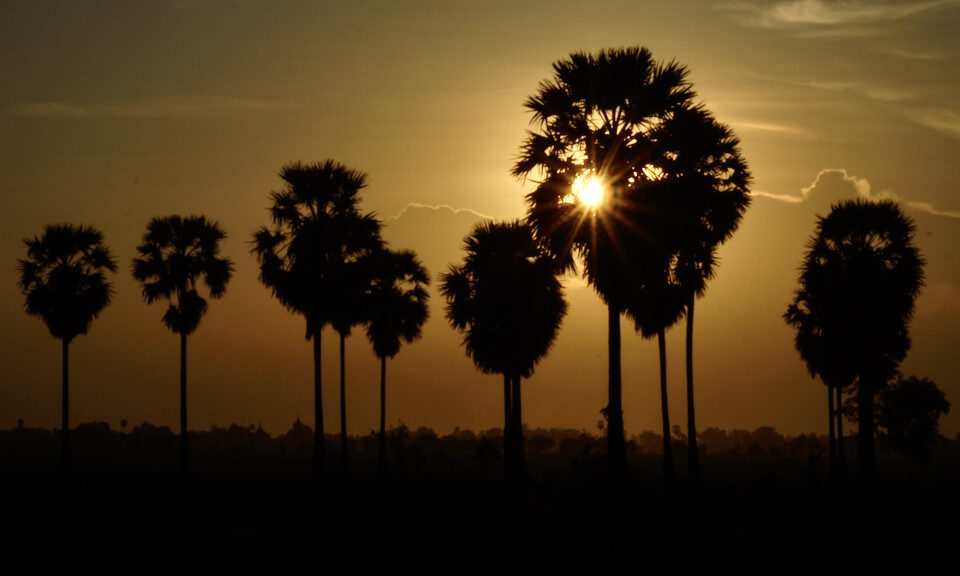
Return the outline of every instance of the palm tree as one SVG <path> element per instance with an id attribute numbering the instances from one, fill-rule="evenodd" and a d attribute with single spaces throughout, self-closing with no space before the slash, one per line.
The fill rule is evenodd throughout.
<path id="1" fill-rule="evenodd" d="M 916 298 L 923 283 L 923 260 L 914 242 L 915 226 L 895 202 L 857 199 L 837 203 L 826 217 L 819 217 L 816 231 L 808 246 L 802 266 L 796 296 L 784 316 L 788 324 L 797 329 L 797 348 L 811 373 L 819 375 L 831 386 L 856 379 L 859 466 L 860 478 L 865 483 L 872 482 L 876 474 L 875 447 L 875 396 L 893 375 L 910 347 L 908 329 Z"/>
<path id="2" fill-rule="evenodd" d="M 511 482 L 525 476 L 520 380 L 532 374 L 536 363 L 550 350 L 566 310 L 566 304 L 553 261 L 537 243 L 530 226 L 520 221 L 478 224 L 464 240 L 465 260 L 442 275 L 441 292 L 446 299 L 446 316 L 455 329 L 463 333 L 467 353 L 482 372 L 503 374 L 504 383 L 504 432 L 505 474 Z"/>
<path id="3" fill-rule="evenodd" d="M 63 224 L 45 226 L 41 235 L 24 241 L 27 248 L 27 258 L 18 260 L 19 288 L 26 298 L 25 309 L 29 315 L 40 317 L 53 337 L 62 340 L 62 414 L 61 437 L 61 469 L 66 476 L 70 472 L 69 439 L 69 345 L 75 337 L 87 333 L 91 323 L 110 302 L 113 294 L 112 284 L 107 279 L 106 272 L 116 272 L 117 266 L 114 258 L 103 242 L 103 234 L 90 226 Z"/>
<path id="4" fill-rule="evenodd" d="M 531 114 L 538 130 L 529 132 L 512 174 L 523 178 L 536 171 L 542 178 L 534 191 L 527 195 L 529 220 L 537 236 L 564 270 L 573 270 L 577 256 L 584 264 L 584 274 L 608 306 L 608 406 L 603 410 L 607 418 L 607 448 L 611 477 L 618 482 L 626 477 L 626 457 L 621 394 L 620 343 L 620 316 L 633 294 L 647 281 L 643 275 L 656 275 L 662 268 L 662 262 L 676 251 L 668 219 L 656 216 L 673 213 L 669 205 L 669 195 L 650 195 L 649 163 L 654 151 L 649 132 L 675 109 L 685 105 L 693 96 L 685 68 L 673 62 L 658 65 L 646 48 L 605 49 L 595 54 L 575 53 L 553 65 L 555 78 L 541 82 L 538 92 L 524 103 Z M 599 207 L 587 207 L 571 193 L 573 184 L 587 175 L 602 179 L 608 191 Z"/>
<path id="5" fill-rule="evenodd" d="M 686 366 L 688 461 L 689 478 L 695 485 L 700 482 L 699 452 L 696 437 L 693 366 L 693 332 L 695 299 L 705 294 L 707 282 L 716 274 L 716 249 L 736 231 L 750 202 L 749 187 L 751 176 L 739 149 L 739 141 L 729 127 L 719 122 L 701 105 L 677 108 L 653 132 L 652 138 L 657 144 L 656 156 L 661 178 L 683 199 L 684 217 L 674 219 L 682 224 L 680 249 L 672 263 L 674 280 L 686 291 L 685 305 L 686 325 Z"/>
<path id="6" fill-rule="evenodd" d="M 291 163 L 281 168 L 280 175 L 285 184 L 284 190 L 270 194 L 273 204 L 270 208 L 272 227 L 262 227 L 255 233 L 252 251 L 256 256 L 260 267 L 260 280 L 287 309 L 304 317 L 306 321 L 306 338 L 313 341 L 315 418 L 313 463 L 315 477 L 321 477 L 325 469 L 325 453 L 322 402 L 321 337 L 323 327 L 334 320 L 340 307 L 356 310 L 356 306 L 342 306 L 344 286 L 339 282 L 346 274 L 346 263 L 353 261 L 360 251 L 356 245 L 367 246 L 374 231 L 379 231 L 379 223 L 373 215 L 359 213 L 360 192 L 366 185 L 366 174 L 330 160 L 313 164 Z"/>
<path id="7" fill-rule="evenodd" d="M 680 320 L 684 312 L 686 300 L 684 287 L 677 283 L 669 268 L 662 270 L 662 277 L 659 283 L 651 282 L 636 292 L 626 307 L 626 313 L 634 322 L 635 328 L 644 339 L 657 336 L 659 357 L 662 434 L 663 439 L 662 474 L 665 487 L 672 487 L 676 483 L 667 395 L 667 370 L 665 330 Z"/>
<path id="8" fill-rule="evenodd" d="M 201 284 L 205 286 L 211 298 L 223 297 L 233 272 L 233 265 L 230 260 L 220 255 L 220 244 L 227 236 L 217 222 L 208 220 L 203 216 L 172 216 L 151 218 L 133 261 L 132 274 L 141 285 L 143 298 L 150 304 L 161 299 L 170 302 L 162 320 L 167 328 L 180 336 L 180 465 L 183 472 L 188 471 L 189 455 L 187 412 L 187 337 L 195 331 L 207 309 L 207 301 L 200 293 Z"/>
<path id="9" fill-rule="evenodd" d="M 422 327 L 428 317 L 428 295 L 426 288 L 429 284 L 429 275 L 415 253 L 409 250 L 393 251 L 385 248 L 374 256 L 374 279 L 369 295 L 369 314 L 366 332 L 376 355 L 380 360 L 380 416 L 378 466 L 381 474 L 386 473 L 386 373 L 387 359 L 392 358 L 398 353 L 402 342 L 411 343 L 420 338 Z"/>

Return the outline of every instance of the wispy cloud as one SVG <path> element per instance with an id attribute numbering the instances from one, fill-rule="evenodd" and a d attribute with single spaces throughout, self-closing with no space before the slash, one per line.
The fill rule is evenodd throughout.
<path id="1" fill-rule="evenodd" d="M 785 124 L 757 121 L 753 121 L 733 118 L 727 121 L 737 132 L 760 132 L 773 133 L 787 136 L 804 137 L 804 138 L 813 136 L 809 130 L 802 128 Z"/>
<path id="2" fill-rule="evenodd" d="M 824 90 L 854 92 L 876 101 L 894 103 L 907 101 L 914 98 L 914 94 L 909 91 L 901 89 L 877 87 L 857 82 L 820 82 L 814 81 L 807 84 L 808 86 Z"/>
<path id="3" fill-rule="evenodd" d="M 910 113 L 909 116 L 922 125 L 954 138 L 960 138 L 960 112 L 953 110 L 934 108 L 916 111 Z"/>
<path id="4" fill-rule="evenodd" d="M 387 219 L 388 222 L 398 220 L 405 215 L 408 211 L 415 210 L 430 210 L 436 212 L 446 212 L 455 215 L 465 215 L 480 219 L 492 219 L 493 217 L 469 208 L 456 208 L 446 204 L 440 205 L 433 205 L 411 202 L 406 205 L 398 214 Z"/>
<path id="5" fill-rule="evenodd" d="M 743 14 L 744 23 L 755 26 L 779 28 L 784 27 L 831 27 L 868 24 L 898 20 L 929 11 L 958 4 L 958 0 L 934 0 L 907 2 L 881 2 L 857 0 L 789 0 L 766 4 L 760 4 L 753 2 L 742 2 L 726 6 Z"/>
<path id="6" fill-rule="evenodd" d="M 292 107 L 287 104 L 256 99 L 216 96 L 166 96 L 144 98 L 116 103 L 93 103 L 39 102 L 17 106 L 14 111 L 21 115 L 35 117 L 81 119 L 148 119 L 217 117 L 286 109 Z"/>
<path id="7" fill-rule="evenodd" d="M 799 204 L 809 202 L 814 200 L 819 201 L 834 202 L 838 200 L 854 198 L 861 198 L 873 200 L 893 200 L 915 210 L 937 216 L 960 219 L 960 211 L 945 210 L 937 207 L 932 203 L 924 201 L 908 201 L 901 198 L 896 194 L 887 190 L 875 191 L 867 179 L 857 177 L 848 173 L 844 168 L 821 170 L 814 181 L 809 186 L 801 188 L 798 194 L 781 194 L 762 191 L 753 191 L 752 196 L 767 198 L 791 204 Z"/>

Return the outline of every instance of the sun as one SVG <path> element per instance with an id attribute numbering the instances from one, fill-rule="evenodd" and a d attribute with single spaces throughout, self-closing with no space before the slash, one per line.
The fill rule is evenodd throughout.
<path id="1" fill-rule="evenodd" d="M 585 207 L 596 208 L 604 201 L 604 189 L 602 181 L 597 177 L 591 174 L 586 174 L 577 178 L 573 185 L 572 191 L 574 195 Z"/>

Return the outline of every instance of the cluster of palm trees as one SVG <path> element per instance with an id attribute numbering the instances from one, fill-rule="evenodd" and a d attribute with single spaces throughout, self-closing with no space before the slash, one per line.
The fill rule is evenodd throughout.
<path id="1" fill-rule="evenodd" d="M 320 334 L 329 323 L 340 336 L 340 377 L 342 464 L 347 467 L 344 354 L 345 340 L 354 326 L 363 325 L 381 365 L 380 468 L 385 469 L 385 412 L 386 360 L 398 354 L 401 343 L 416 341 L 426 320 L 429 276 L 413 251 L 392 251 L 380 237 L 381 222 L 372 214 L 359 212 L 359 191 L 365 186 L 366 176 L 333 161 L 309 165 L 294 163 L 283 167 L 280 174 L 287 187 L 272 194 L 272 227 L 263 227 L 255 233 L 253 251 L 260 265 L 260 279 L 289 310 L 306 317 L 306 336 L 314 342 L 316 410 L 314 464 L 317 474 L 325 470 L 321 395 Z M 218 223 L 201 216 L 170 216 L 151 219 L 132 263 L 132 275 L 141 285 L 143 298 L 148 304 L 161 300 L 170 303 L 161 320 L 180 338 L 180 460 L 183 471 L 188 469 L 187 392 L 187 337 L 197 329 L 208 305 L 201 292 L 204 287 L 210 298 L 222 298 L 233 273 L 233 262 L 220 255 L 220 244 L 227 236 Z M 110 302 L 114 291 L 106 273 L 117 271 L 117 265 L 100 232 L 88 226 L 47 225 L 39 236 L 26 240 L 27 258 L 19 261 L 20 287 L 26 298 L 26 312 L 39 317 L 63 344 L 62 466 L 69 474 L 69 342 L 87 332 L 90 324 Z"/>
<path id="2" fill-rule="evenodd" d="M 828 389 L 830 467 L 835 478 L 842 479 L 845 474 L 845 459 L 843 441 L 843 394 L 851 389 L 856 407 L 859 475 L 863 482 L 872 482 L 876 474 L 875 445 L 875 398 L 897 374 L 897 369 L 910 347 L 908 325 L 913 313 L 915 300 L 923 283 L 923 260 L 914 242 L 915 226 L 895 202 L 888 200 L 874 201 L 858 199 L 837 203 L 828 215 L 819 218 L 801 268 L 798 289 L 783 318 L 796 330 L 795 345 L 812 376 L 821 378 Z"/>
<path id="3" fill-rule="evenodd" d="M 608 403 L 603 412 L 607 422 L 607 456 L 611 477 L 616 482 L 626 477 L 626 457 L 621 393 L 620 318 L 626 314 L 643 337 L 658 336 L 660 359 L 664 481 L 670 485 L 674 477 L 666 382 L 665 330 L 685 316 L 687 320 L 686 357 L 690 480 L 695 483 L 700 479 L 694 412 L 692 337 L 695 301 L 716 271 L 718 247 L 733 234 L 750 202 L 750 174 L 731 129 L 716 120 L 695 98 L 686 68 L 674 62 L 658 63 L 647 49 L 639 47 L 573 54 L 553 64 L 554 78 L 542 81 L 536 94 L 524 103 L 533 116 L 534 129 L 529 131 L 512 173 L 520 179 L 536 175 L 536 188 L 527 195 L 528 221 L 539 243 L 562 272 L 582 267 L 584 276 L 608 306 Z M 604 197 L 597 202 L 577 193 L 577 185 L 585 179 L 599 180 Z"/>
<path id="4" fill-rule="evenodd" d="M 609 475 L 621 483 L 627 474 L 620 364 L 621 316 L 627 316 L 642 337 L 658 339 L 663 437 L 663 478 L 667 486 L 675 482 L 667 392 L 665 331 L 685 317 L 688 460 L 690 482 L 701 481 L 694 408 L 693 351 L 694 306 L 718 268 L 717 248 L 734 234 L 750 202 L 750 174 L 732 130 L 696 101 L 686 68 L 674 62 L 658 63 L 647 49 L 639 47 L 573 54 L 553 64 L 554 74 L 524 103 L 534 119 L 512 172 L 517 178 L 534 180 L 525 220 L 480 223 L 464 240 L 465 259 L 440 276 L 446 315 L 479 370 L 502 375 L 504 388 L 504 460 L 506 477 L 517 481 L 526 475 L 520 385 L 551 348 L 567 308 L 559 276 L 580 269 L 608 307 L 608 402 L 605 408 Z M 416 340 L 428 315 L 428 273 L 413 252 L 391 250 L 381 238 L 381 220 L 359 208 L 367 174 L 330 160 L 313 164 L 289 163 L 279 171 L 285 187 L 271 194 L 270 223 L 255 232 L 252 251 L 259 264 L 259 279 L 287 309 L 305 318 L 305 337 L 313 342 L 315 411 L 314 472 L 322 476 L 325 466 L 320 344 L 323 330 L 329 324 L 340 338 L 340 465 L 347 470 L 345 345 L 354 328 L 362 325 L 381 364 L 379 468 L 386 469 L 385 424 L 386 365 L 404 343 Z M 832 456 L 843 388 L 856 385 L 860 413 L 861 463 L 873 467 L 873 396 L 910 347 L 906 328 L 922 278 L 922 261 L 912 243 L 913 226 L 892 202 L 844 202 L 820 222 L 803 267 L 800 290 L 785 317 L 797 330 L 797 347 L 812 373 L 822 376 L 829 390 Z M 204 287 L 212 299 L 224 296 L 234 265 L 218 251 L 225 234 L 218 224 L 201 217 L 151 219 L 132 268 L 146 302 L 169 301 L 163 321 L 181 340 L 181 453 L 184 469 L 187 462 L 186 337 L 196 329 L 208 305 L 199 288 Z M 26 312 L 39 316 L 63 343 L 63 454 L 66 467 L 68 439 L 68 346 L 109 303 L 113 289 L 105 274 L 118 268 L 98 231 L 85 226 L 56 225 L 27 242 L 28 258 L 20 261 L 20 287 L 27 297 Z"/>

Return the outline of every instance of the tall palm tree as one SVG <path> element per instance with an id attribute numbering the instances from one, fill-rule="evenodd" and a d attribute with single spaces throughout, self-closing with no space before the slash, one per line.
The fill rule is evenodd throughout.
<path id="1" fill-rule="evenodd" d="M 91 323 L 110 302 L 113 294 L 112 283 L 107 280 L 106 272 L 116 272 L 117 266 L 114 258 L 104 243 L 102 232 L 88 226 L 67 224 L 46 225 L 41 235 L 23 241 L 27 248 L 27 258 L 18 260 L 19 288 L 26 298 L 25 309 L 28 314 L 41 318 L 52 336 L 62 341 L 62 389 L 61 468 L 65 475 L 70 473 L 69 439 L 69 345 L 74 338 L 88 332 Z"/>
<path id="2" fill-rule="evenodd" d="M 659 357 L 662 434 L 663 439 L 662 474 L 664 485 L 671 488 L 676 483 L 667 395 L 667 370 L 665 330 L 681 319 L 684 312 L 686 300 L 684 287 L 677 283 L 669 268 L 664 268 L 660 283 L 650 282 L 637 291 L 626 306 L 626 313 L 634 321 L 635 329 L 644 338 L 657 337 Z"/>
<path id="3" fill-rule="evenodd" d="M 408 250 L 394 251 L 385 248 L 374 256 L 374 279 L 369 295 L 369 313 L 366 333 L 380 362 L 380 416 L 378 466 L 381 474 L 386 473 L 386 373 L 387 359 L 392 358 L 398 353 L 402 342 L 411 343 L 420 338 L 423 325 L 428 317 L 428 294 L 429 274 L 414 252 Z"/>
<path id="4" fill-rule="evenodd" d="M 663 260 L 675 252 L 673 235 L 665 219 L 654 216 L 670 212 L 663 195 L 649 196 L 648 166 L 654 151 L 649 132 L 675 109 L 688 103 L 693 96 L 685 68 L 675 63 L 658 64 L 646 48 L 605 49 L 595 54 L 575 53 L 553 64 L 554 78 L 541 82 L 538 92 L 524 103 L 532 115 L 537 130 L 529 132 L 512 173 L 521 178 L 536 172 L 541 178 L 536 189 L 528 195 L 528 218 L 539 240 L 548 248 L 563 269 L 573 269 L 578 256 L 583 262 L 585 275 L 608 306 L 608 404 L 606 408 L 608 460 L 612 478 L 618 482 L 626 477 L 626 457 L 622 407 L 620 356 L 620 317 L 633 293 L 647 280 L 643 276 L 661 271 Z M 601 179 L 607 188 L 606 197 L 598 208 L 584 206 L 571 192 L 574 183 L 588 174 Z"/>
<path id="5" fill-rule="evenodd" d="M 233 272 L 233 263 L 220 255 L 220 244 L 227 236 L 218 223 L 201 216 L 171 216 L 151 218 L 133 261 L 132 274 L 141 285 L 143 298 L 150 304 L 161 299 L 170 302 L 162 320 L 167 328 L 180 336 L 180 463 L 182 471 L 187 472 L 189 460 L 187 409 L 187 337 L 195 331 L 207 309 L 207 302 L 198 290 L 204 285 L 212 299 L 223 297 Z"/>
<path id="6" fill-rule="evenodd" d="M 348 471 L 348 445 L 346 401 L 345 350 L 346 338 L 350 336 L 353 327 L 368 322 L 370 313 L 368 297 L 375 278 L 374 258 L 376 254 L 384 250 L 380 234 L 380 222 L 372 213 L 344 223 L 350 224 L 341 230 L 340 237 L 342 241 L 338 249 L 338 258 L 330 264 L 330 276 L 333 282 L 331 295 L 336 303 L 331 315 L 331 324 L 339 337 L 339 351 L 340 437 L 341 445 L 340 458 L 342 471 Z"/>
<path id="7" fill-rule="evenodd" d="M 462 264 L 451 267 L 441 278 L 441 292 L 446 300 L 446 315 L 453 327 L 462 332 L 467 353 L 482 372 L 503 374 L 504 383 L 504 433 L 505 473 L 510 481 L 520 479 L 525 475 L 520 379 L 531 375 L 537 362 L 548 352 L 554 341 L 567 307 L 553 261 L 537 243 L 530 226 L 520 221 L 501 223 L 486 222 L 477 225 L 464 241 L 465 258 Z"/>
<path id="8" fill-rule="evenodd" d="M 687 292 L 685 301 L 686 329 L 686 366 L 688 457 L 689 479 L 695 484 L 700 482 L 699 452 L 696 437 L 693 364 L 694 301 L 705 293 L 707 283 L 716 273 L 716 249 L 735 232 L 750 203 L 749 187 L 751 176 L 739 148 L 739 141 L 729 127 L 719 122 L 701 105 L 678 107 L 653 132 L 651 139 L 656 142 L 659 176 L 682 200 L 683 217 L 673 219 L 682 225 L 680 248 L 672 263 L 674 280 Z"/>
<path id="9" fill-rule="evenodd" d="M 360 192 L 366 185 L 366 174 L 331 160 L 310 164 L 295 162 L 283 166 L 279 174 L 284 183 L 283 190 L 271 193 L 271 227 L 262 227 L 255 233 L 252 251 L 256 256 L 260 267 L 259 279 L 287 309 L 304 317 L 306 321 L 306 339 L 313 342 L 315 416 L 313 461 L 314 475 L 319 478 L 325 471 L 325 452 L 322 401 L 321 338 L 323 327 L 332 322 L 338 307 L 338 272 L 355 245 L 352 235 L 356 232 L 365 239 L 378 223 L 372 215 L 364 215 L 359 212 Z"/>
<path id="10" fill-rule="evenodd" d="M 859 466 L 860 478 L 865 483 L 872 482 L 876 474 L 875 447 L 875 395 L 895 373 L 910 347 L 908 330 L 916 298 L 923 283 L 923 260 L 914 242 L 915 226 L 895 202 L 858 199 L 837 203 L 826 217 L 819 217 L 815 234 L 809 244 L 801 269 L 798 290 L 784 317 L 797 331 L 796 346 L 811 373 L 820 375 L 829 386 L 856 379 Z"/>

